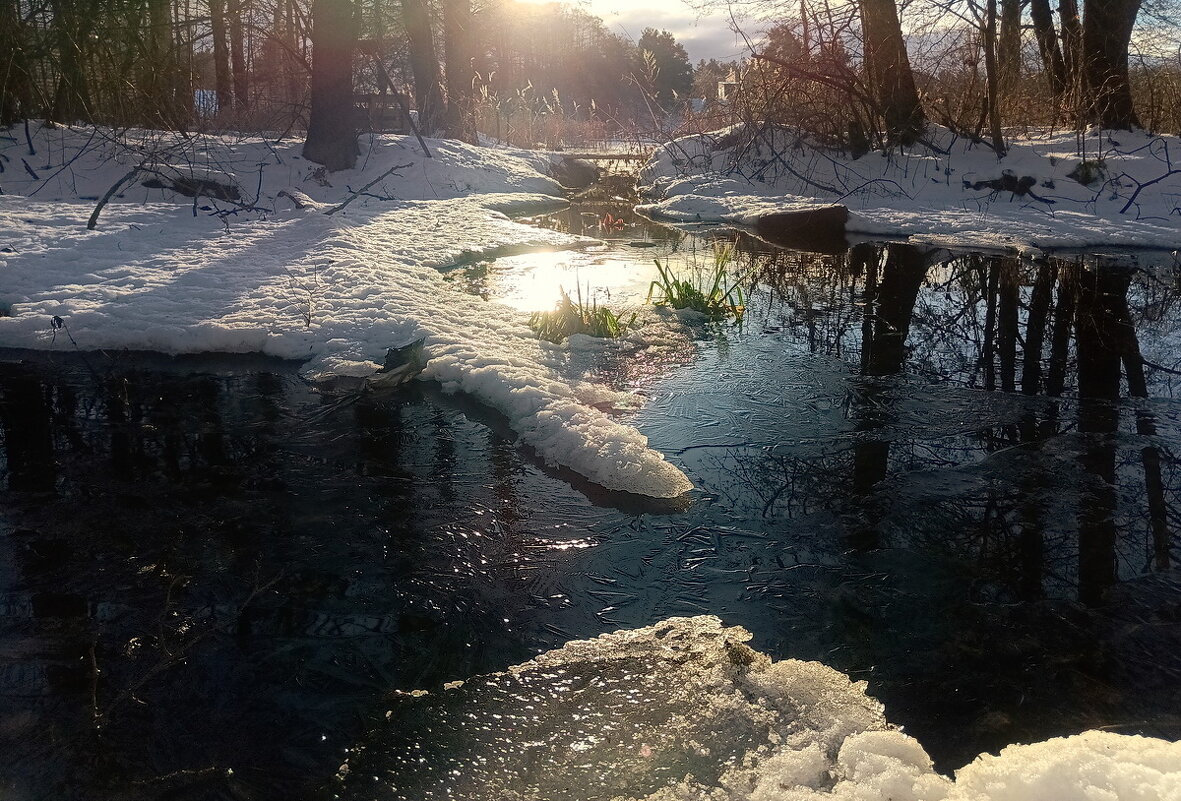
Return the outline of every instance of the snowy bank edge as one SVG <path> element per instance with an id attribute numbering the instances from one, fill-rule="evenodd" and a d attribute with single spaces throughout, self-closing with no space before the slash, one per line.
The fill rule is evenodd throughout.
<path id="1" fill-rule="evenodd" d="M 1082 249 L 1092 247 L 1167 250 L 1181 249 L 1181 174 L 1157 183 L 1162 167 L 1153 142 L 1181 150 L 1181 138 L 1119 132 L 1123 146 L 1109 150 L 1108 182 L 1082 186 L 1070 176 L 1087 159 L 1072 152 L 1075 135 L 1037 136 L 1012 140 L 1004 161 L 985 148 L 977 148 L 934 125 L 930 137 L 947 146 L 948 153 L 905 154 L 905 159 L 876 152 L 848 163 L 812 154 L 803 146 L 797 171 L 816 171 L 806 182 L 790 174 L 748 181 L 734 169 L 734 139 L 741 126 L 684 137 L 658 147 L 640 173 L 638 185 L 645 202 L 636 209 L 652 219 L 674 223 L 717 223 L 754 227 L 760 218 L 783 212 L 801 212 L 841 203 L 851 210 L 845 230 L 870 237 L 907 238 L 913 242 L 960 249 Z M 1037 191 L 1025 197 L 979 185 L 1001 177 L 1035 175 Z M 829 174 L 843 169 L 855 177 L 850 185 Z M 816 187 L 836 184 L 848 192 L 818 193 Z"/>
<path id="2" fill-rule="evenodd" d="M 336 375 L 363 377 L 377 369 L 383 349 L 426 336 L 430 358 L 454 346 L 460 325 L 480 325 L 493 317 L 497 332 L 480 336 L 479 348 L 453 348 L 448 357 L 429 360 L 424 378 L 436 378 L 447 389 L 462 389 L 508 417 L 511 427 L 549 464 L 567 467 L 605 488 L 658 498 L 679 497 L 693 484 L 634 428 L 614 420 L 592 404 L 633 406 L 631 396 L 563 377 L 548 367 L 522 317 L 498 309 L 467 309 L 440 325 L 438 297 L 440 270 L 467 260 L 494 257 L 503 249 L 569 247 L 582 239 L 512 222 L 507 214 L 537 213 L 567 204 L 556 183 L 543 174 L 550 159 L 538 154 L 433 141 L 434 158 L 425 161 L 405 137 L 384 137 L 367 166 L 367 174 L 402 163 L 406 178 L 392 185 L 403 197 L 377 206 L 358 203 L 334 218 L 321 214 L 341 193 L 313 174 L 295 189 L 313 203 L 301 211 L 289 209 L 290 169 L 271 168 L 257 186 L 279 208 L 268 223 L 238 223 L 233 234 L 263 244 L 259 257 L 244 263 L 228 237 L 215 237 L 216 223 L 188 218 L 189 208 L 148 193 L 138 202 L 111 204 L 97 231 L 87 232 L 83 223 L 93 204 L 78 203 L 77 187 L 54 184 L 47 200 L 8 195 L 0 206 L 0 226 L 12 242 L 0 263 L 10 281 L 6 289 L 17 315 L 0 320 L 5 347 L 53 348 L 48 319 L 59 315 L 86 348 L 152 350 L 165 353 L 258 352 L 306 362 L 300 373 L 313 380 Z M 143 308 L 118 299 L 185 284 L 202 270 L 219 271 L 225 285 L 241 280 L 243 270 L 259 273 L 221 308 L 193 291 L 189 300 L 208 306 L 205 316 L 181 302 L 179 313 Z M 315 284 L 316 306 L 339 309 L 385 295 L 371 319 L 346 321 L 335 336 L 312 318 L 310 298 L 304 310 L 306 326 L 289 324 L 300 311 L 289 296 Z M 89 140 L 79 131 L 79 144 L 58 152 L 86 187 L 103 187 L 123 166 L 107 160 L 109 148 L 94 151 L 95 164 L 77 158 Z M 238 163 L 255 163 L 252 147 L 273 156 L 275 147 L 246 140 L 224 145 Z M 534 367 L 522 373 L 520 353 L 494 342 L 498 334 L 528 352 Z M 266 225 L 294 234 L 296 246 L 266 237 Z M 391 294 L 387 284 L 398 273 L 405 285 Z M 190 283 L 212 290 L 217 279 L 199 278 Z M 184 241 L 185 234 L 210 238 L 201 246 Z M 96 240 L 109 252 L 94 260 Z M 57 280 L 43 281 L 47 261 Z M 135 245 L 117 259 L 123 245 Z"/>

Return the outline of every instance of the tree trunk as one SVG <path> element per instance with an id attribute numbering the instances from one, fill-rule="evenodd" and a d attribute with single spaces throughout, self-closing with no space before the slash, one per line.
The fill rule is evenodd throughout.
<path id="1" fill-rule="evenodd" d="M 1062 62 L 1066 70 L 1066 80 L 1068 88 L 1077 89 L 1082 85 L 1083 22 L 1078 12 L 1078 0 L 1058 0 L 1058 14 L 1062 27 Z"/>
<path id="2" fill-rule="evenodd" d="M 311 110 L 303 156 L 309 160 L 323 165 L 331 171 L 350 169 L 354 166 L 358 150 L 353 102 L 352 61 L 356 38 L 354 11 L 351 0 L 314 0 L 312 12 L 313 67 L 311 81 Z"/>
<path id="3" fill-rule="evenodd" d="M 33 84 L 30 78 L 25 46 L 25 34 L 16 0 L 0 0 L 0 125 L 6 125 L 31 116 L 32 99 L 30 90 Z"/>
<path id="4" fill-rule="evenodd" d="M 442 95 L 440 70 L 431 27 L 429 6 L 426 0 L 402 0 L 403 20 L 409 40 L 410 61 L 414 84 L 416 105 L 419 113 L 418 125 L 424 135 L 431 135 L 442 127 L 446 112 Z"/>
<path id="5" fill-rule="evenodd" d="M 1086 0 L 1082 39 L 1083 67 L 1083 81 L 1088 119 L 1104 128 L 1129 130 L 1140 125 L 1135 112 L 1128 74 L 1128 53 L 1131 34 L 1142 0 Z"/>
<path id="6" fill-rule="evenodd" d="M 1034 395 L 1038 392 L 1042 373 L 1042 350 L 1045 338 L 1049 310 L 1053 294 L 1053 287 L 1057 273 L 1057 267 L 1053 264 L 1043 264 L 1039 266 L 1031 298 L 1027 322 L 1021 384 L 1022 392 L 1027 395 Z"/>
<path id="7" fill-rule="evenodd" d="M 890 244 L 887 248 L 887 257 L 880 284 L 877 289 L 874 329 L 871 342 L 863 342 L 863 350 L 870 351 L 864 370 L 865 374 L 875 376 L 891 375 L 900 372 L 905 361 L 906 351 L 905 344 L 909 333 L 914 307 L 927 270 L 923 251 L 910 245 Z"/>
<path id="8" fill-rule="evenodd" d="M 59 72 L 51 114 L 54 119 L 67 122 L 89 119 L 90 100 L 83 47 L 88 38 L 83 16 L 70 0 L 52 0 L 54 39 L 58 50 Z"/>
<path id="9" fill-rule="evenodd" d="M 227 23 L 225 13 L 225 0 L 209 0 L 215 72 L 215 88 L 219 112 L 231 110 L 233 106 L 232 77 L 230 66 L 230 49 L 227 34 Z"/>
<path id="10" fill-rule="evenodd" d="M 287 0 L 283 3 L 284 11 L 284 30 L 287 46 L 279 49 L 279 54 L 284 84 L 285 100 L 290 108 L 294 108 L 303 102 L 304 92 L 304 81 L 306 77 L 306 62 L 301 59 L 301 42 L 306 41 L 301 30 L 299 10 L 297 6 L 297 0 Z"/>
<path id="11" fill-rule="evenodd" d="M 979 270 L 980 278 L 979 283 L 984 292 L 985 311 L 984 338 L 980 357 L 983 372 L 982 385 L 985 391 L 994 391 L 996 378 L 995 367 L 995 340 L 999 270 L 993 259 L 984 260 Z"/>
<path id="12" fill-rule="evenodd" d="M 999 274 L 997 310 L 997 346 L 1001 387 L 1002 391 L 1013 392 L 1016 388 L 1016 360 L 1019 320 L 1018 264 L 1015 258 L 997 259 L 997 267 Z"/>
<path id="13" fill-rule="evenodd" d="M 1105 590 L 1116 581 L 1115 543 L 1116 539 L 1115 520 L 1117 497 L 1116 449 L 1111 434 L 1117 430 L 1121 350 L 1116 333 L 1119 324 L 1117 307 L 1128 291 L 1130 275 L 1100 268 L 1080 273 L 1076 333 L 1078 358 L 1079 431 L 1085 435 L 1079 459 L 1083 469 L 1092 476 L 1080 499 L 1079 519 L 1079 599 L 1088 606 L 1099 603 Z"/>
<path id="14" fill-rule="evenodd" d="M 195 98 L 196 76 L 194 44 L 195 15 L 192 10 L 193 0 L 182 0 L 175 0 L 173 7 L 173 18 L 176 23 L 173 27 L 173 65 L 174 124 L 182 131 L 192 122 L 195 110 Z"/>
<path id="15" fill-rule="evenodd" d="M 1064 266 L 1061 272 L 1052 332 L 1049 363 L 1046 381 L 1046 394 L 1056 398 L 1064 392 L 1071 329 L 1074 323 L 1076 300 L 1076 289 L 1074 279 L 1078 267 Z"/>
<path id="16" fill-rule="evenodd" d="M 911 145 L 920 136 L 925 124 L 925 119 L 910 66 L 894 0 L 859 0 L 863 32 L 864 52 L 869 84 L 885 123 L 887 139 Z"/>
<path id="17" fill-rule="evenodd" d="M 175 68 L 173 46 L 171 34 L 172 10 L 170 0 L 147 0 L 147 21 L 149 28 L 144 39 L 145 57 L 141 67 L 141 117 L 151 124 L 166 128 L 171 127 L 174 119 L 174 84 Z"/>
<path id="18" fill-rule="evenodd" d="M 1048 0 L 1030 0 L 1030 11 L 1035 34 L 1045 71 L 1048 77 L 1051 91 L 1057 100 L 1065 96 L 1069 85 L 1063 56 L 1055 31 Z"/>
<path id="19" fill-rule="evenodd" d="M 1002 92 L 1006 94 L 1013 92 L 1020 78 L 1021 48 L 1021 0 L 1000 0 L 999 34 L 997 39 L 998 75 Z"/>
<path id="20" fill-rule="evenodd" d="M 245 21 L 249 14 L 249 0 L 231 0 L 229 6 L 229 30 L 234 101 L 239 114 L 250 108 L 250 84 L 245 47 Z"/>
<path id="21" fill-rule="evenodd" d="M 473 105 L 474 97 L 473 79 L 472 16 L 471 0 L 443 0 L 447 98 L 447 131 L 450 136 L 473 144 L 477 141 Z"/>
<path id="22" fill-rule="evenodd" d="M 1141 451 L 1141 461 L 1145 476 L 1145 494 L 1148 510 L 1149 525 L 1152 532 L 1154 560 L 1157 570 L 1169 569 L 1171 536 L 1164 482 L 1162 476 L 1160 451 L 1154 444 L 1147 444 Z M 1149 398 L 1143 358 L 1130 309 L 1125 297 L 1116 296 L 1114 308 L 1119 324 L 1115 333 L 1118 339 L 1130 397 Z M 1158 432 L 1154 417 L 1147 406 L 1136 409 L 1137 433 L 1144 437 L 1156 437 Z"/>
<path id="23" fill-rule="evenodd" d="M 886 259 L 878 281 L 878 257 L 873 246 L 858 246 L 863 252 L 853 254 L 867 269 L 865 300 L 863 311 L 862 372 L 868 376 L 888 376 L 901 371 L 906 359 L 906 344 L 919 291 L 927 272 L 926 253 L 913 246 L 902 244 L 890 244 L 886 246 Z M 856 495 L 867 496 L 888 474 L 890 443 L 887 439 L 872 439 L 869 433 L 854 446 L 853 490 Z M 888 425 L 891 421 L 876 414 L 877 410 L 891 406 L 875 404 L 875 385 L 869 385 L 865 403 L 855 406 L 853 414 L 858 421 L 858 430 L 867 431 Z M 850 545 L 858 550 L 869 550 L 879 546 L 877 526 L 871 523 L 850 530 Z"/>
<path id="24" fill-rule="evenodd" d="M 985 63 L 987 92 L 986 97 L 987 110 L 993 147 L 999 156 L 1004 154 L 1005 149 L 999 111 L 999 70 L 996 54 L 997 30 L 997 9 L 996 0 L 987 0 L 986 5 L 982 42 Z"/>

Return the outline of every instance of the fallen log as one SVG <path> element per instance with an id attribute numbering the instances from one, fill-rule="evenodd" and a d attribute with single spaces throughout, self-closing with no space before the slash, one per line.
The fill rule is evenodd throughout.
<path id="1" fill-rule="evenodd" d="M 833 205 L 793 211 L 771 213 L 758 218 L 755 225 L 756 234 L 773 244 L 802 251 L 830 254 L 844 253 L 848 248 L 845 233 L 849 212 L 845 206 Z"/>

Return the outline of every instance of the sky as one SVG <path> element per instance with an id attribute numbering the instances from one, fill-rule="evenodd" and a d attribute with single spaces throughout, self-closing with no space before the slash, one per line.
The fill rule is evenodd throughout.
<path id="1" fill-rule="evenodd" d="M 742 39 L 731 30 L 730 16 L 723 0 L 718 0 L 716 7 L 704 12 L 695 9 L 682 0 L 645 0 L 641 3 L 631 0 L 574 0 L 570 3 L 603 20 L 609 31 L 637 41 L 646 26 L 669 31 L 685 48 L 692 64 L 704 59 L 732 60 L 747 54 L 748 50 Z M 748 35 L 761 29 L 758 23 L 750 23 Z"/>

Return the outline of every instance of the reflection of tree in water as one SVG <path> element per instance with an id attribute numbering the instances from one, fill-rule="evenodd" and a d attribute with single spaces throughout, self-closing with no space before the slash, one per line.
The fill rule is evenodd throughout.
<path id="1" fill-rule="evenodd" d="M 1034 598 L 1068 589 L 1093 603 L 1116 579 L 1170 566 L 1174 561 L 1178 463 L 1152 412 L 1152 393 L 1171 393 L 1170 373 L 1142 358 L 1136 330 L 1148 319 L 1153 337 L 1177 316 L 1177 292 L 1151 272 L 1130 270 L 1091 259 L 1029 261 L 1003 256 L 965 255 L 895 244 L 855 246 L 847 255 L 760 254 L 759 282 L 769 289 L 771 319 L 793 352 L 840 356 L 857 367 L 847 382 L 844 406 L 849 426 L 818 454 L 798 440 L 731 456 L 726 470 L 762 500 L 762 517 L 793 519 L 821 507 L 840 518 L 851 546 L 862 549 L 907 542 L 954 542 L 977 556 L 995 578 L 978 586 L 987 595 Z M 926 489 L 932 467 L 959 475 L 960 487 Z M 955 387 L 977 388 L 1002 394 L 957 396 Z"/>
<path id="2" fill-rule="evenodd" d="M 1176 564 L 1179 466 L 1173 451 L 1181 433 L 1171 409 L 1171 362 L 1140 354 L 1168 352 L 1160 337 L 1178 328 L 1177 291 L 1157 270 L 1134 271 L 1093 258 L 1028 261 L 997 255 L 960 255 L 899 245 L 861 246 L 842 257 L 790 254 L 764 255 L 760 282 L 768 291 L 771 319 L 786 353 L 780 370 L 806 358 L 840 356 L 847 372 L 828 400 L 844 408 L 843 422 L 813 413 L 809 393 L 787 399 L 779 431 L 751 430 L 753 444 L 714 458 L 720 490 L 729 502 L 754 495 L 744 512 L 781 545 L 783 561 L 806 549 L 813 569 L 836 569 L 841 581 L 811 599 L 797 563 L 759 573 L 752 599 L 794 621 L 799 606 L 818 621 L 819 657 L 851 672 L 870 671 L 871 691 L 908 712 L 902 721 L 920 737 L 940 741 L 969 725 L 978 744 L 1044 736 L 1098 723 L 1148 721 L 1122 730 L 1155 733 L 1163 703 L 1177 695 L 1158 678 L 1128 678 L 1152 666 L 1161 677 L 1181 669 L 1175 656 L 1160 657 L 1158 617 L 1170 573 L 1145 576 Z M 940 747 L 944 767 L 956 766 L 957 751 Z M 915 676 L 931 683 L 926 694 L 916 695 Z"/>
<path id="3" fill-rule="evenodd" d="M 172 792 L 203 797 L 302 796 L 340 765 L 340 748 L 356 734 L 357 715 L 386 690 L 486 671 L 531 655 L 503 622 L 518 607 L 508 601 L 525 576 L 544 573 L 546 553 L 529 553 L 515 527 L 529 525 L 517 507 L 521 459 L 511 440 L 495 440 L 457 410 L 405 392 L 389 402 L 362 402 L 308 422 L 292 417 L 292 407 L 316 400 L 293 376 L 260 369 L 231 374 L 178 375 L 125 365 L 90 370 L 0 365 L 4 526 L 0 565 L 7 596 L 0 631 L 19 670 L 0 690 L 7 725 L 0 732 L 0 773 L 33 798 L 162 797 Z M 471 498 L 472 479 L 452 480 L 473 473 L 494 475 L 494 483 Z"/>

